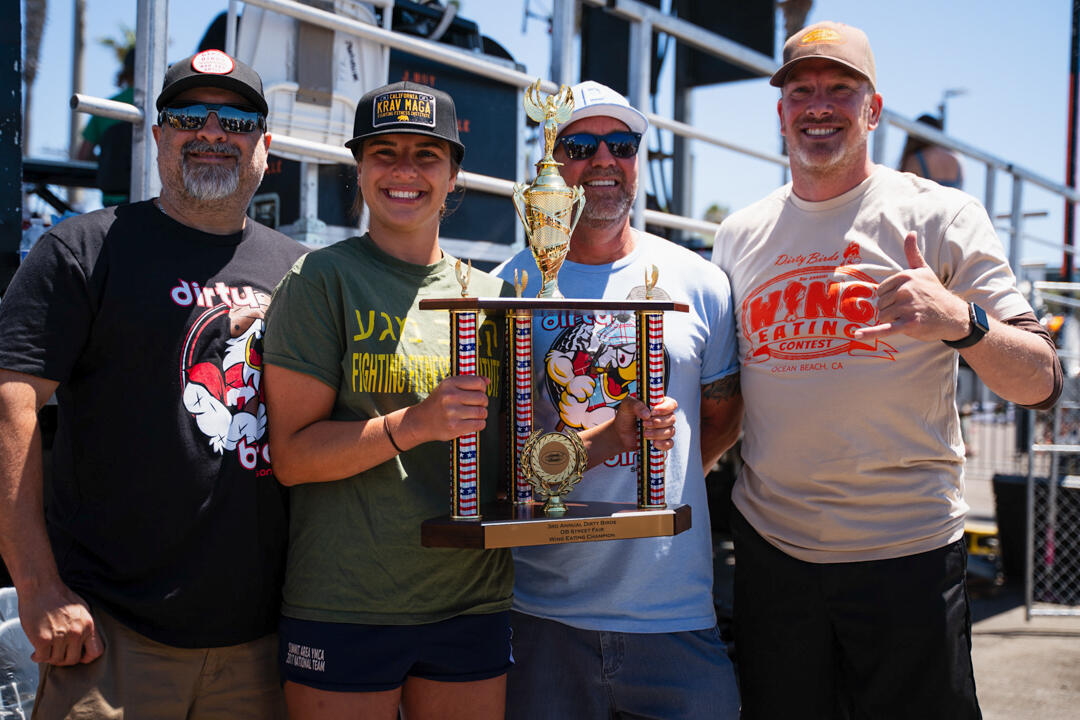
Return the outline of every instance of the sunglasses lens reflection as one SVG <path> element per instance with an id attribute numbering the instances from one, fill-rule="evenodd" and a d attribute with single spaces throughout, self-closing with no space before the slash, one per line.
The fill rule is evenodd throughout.
<path id="1" fill-rule="evenodd" d="M 165 108 L 161 114 L 161 121 L 175 129 L 191 131 L 200 129 L 204 127 L 211 113 L 216 113 L 220 125 L 225 132 L 245 134 L 261 129 L 263 125 L 263 118 L 258 112 L 228 105 L 210 104 L 197 104 L 188 106 Z"/>
<path id="2" fill-rule="evenodd" d="M 635 137 L 629 133 L 613 133 L 604 138 L 612 155 L 618 158 L 626 158 L 631 157 L 637 153 L 638 147 L 639 137 Z M 626 136 L 621 139 L 615 136 Z"/>
<path id="3" fill-rule="evenodd" d="M 599 136 L 589 133 L 576 133 L 562 137 L 559 141 L 562 145 L 568 157 L 572 160 L 582 160 L 590 158 L 598 151 L 600 141 L 604 142 L 612 156 L 622 159 L 633 157 L 638 151 L 641 135 L 637 133 L 618 131 Z"/>
<path id="4" fill-rule="evenodd" d="M 562 137 L 562 144 L 569 158 L 573 160 L 579 160 L 586 159 L 594 155 L 598 148 L 598 141 L 596 136 L 592 135 L 579 134 Z"/>

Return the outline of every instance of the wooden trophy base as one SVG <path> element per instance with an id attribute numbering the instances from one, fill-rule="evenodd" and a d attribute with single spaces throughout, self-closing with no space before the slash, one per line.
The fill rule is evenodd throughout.
<path id="1" fill-rule="evenodd" d="M 421 544 L 425 547 L 447 547 L 485 549 L 573 543 L 676 535 L 691 528 L 691 508 L 687 505 L 676 505 L 657 510 L 640 510 L 635 503 L 593 502 L 566 502 L 567 512 L 560 516 L 545 516 L 541 502 L 515 506 L 506 500 L 481 506 L 481 518 L 477 520 L 453 520 L 448 515 L 426 520 L 421 527 Z"/>

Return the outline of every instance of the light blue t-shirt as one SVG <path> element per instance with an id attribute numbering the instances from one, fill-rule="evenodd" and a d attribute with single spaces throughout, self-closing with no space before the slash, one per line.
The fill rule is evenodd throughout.
<path id="1" fill-rule="evenodd" d="M 667 457 L 666 495 L 668 504 L 690 504 L 693 528 L 677 536 L 520 548 L 515 550 L 515 610 L 585 629 L 624 632 L 673 632 L 706 629 L 715 625 L 710 521 L 700 451 L 700 387 L 738 371 L 730 286 L 722 270 L 683 247 L 652 235 L 635 232 L 635 251 L 611 264 L 587 265 L 565 261 L 558 276 L 559 289 L 568 298 L 625 299 L 635 287 L 643 288 L 647 266 L 659 267 L 659 287 L 674 300 L 689 304 L 689 313 L 666 312 L 663 319 L 668 372 L 666 394 L 678 401 L 675 445 Z M 571 313 L 534 314 L 534 425 L 545 430 L 590 427 L 611 417 L 623 396 L 637 393 L 634 315 Z M 569 497 L 574 500 L 636 502 L 636 453 L 626 453 L 590 470 Z M 513 282 L 514 269 L 528 271 L 528 298 L 538 293 L 540 274 L 527 248 L 494 270 L 494 274 Z"/>

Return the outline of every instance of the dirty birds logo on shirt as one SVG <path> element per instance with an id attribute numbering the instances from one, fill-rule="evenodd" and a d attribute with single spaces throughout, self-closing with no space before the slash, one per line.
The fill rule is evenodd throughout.
<path id="1" fill-rule="evenodd" d="M 540 320 L 543 330 L 558 332 L 545 357 L 546 390 L 559 418 L 558 429 L 571 428 L 579 431 L 593 427 L 614 417 L 619 404 L 628 396 L 639 397 L 636 323 L 633 314 L 582 314 L 571 312 L 544 314 Z M 604 462 L 609 466 L 634 466 L 637 453 L 630 452 L 621 454 Z M 670 367 L 665 356 L 665 368 Z"/>
<path id="2" fill-rule="evenodd" d="M 257 474 L 269 473 L 269 452 L 266 437 L 266 411 L 262 384 L 262 340 L 265 313 L 271 296 L 250 286 L 230 287 L 220 282 L 204 287 L 181 279 L 170 291 L 171 301 L 180 306 L 206 308 L 190 326 L 182 346 L 180 385 L 182 389 L 182 402 L 213 452 L 219 455 L 235 452 L 242 467 L 253 471 L 262 459 L 264 467 Z M 221 344 L 222 334 L 226 337 L 223 350 Z"/>
<path id="3" fill-rule="evenodd" d="M 856 340 L 853 335 L 856 330 L 877 324 L 876 283 L 873 278 L 855 267 L 861 261 L 858 243 L 851 242 L 843 253 L 794 255 L 780 254 L 774 265 L 781 267 L 795 266 L 750 290 L 740 308 L 740 330 L 750 346 L 743 360 L 748 365 L 772 360 L 789 361 L 782 366 L 791 371 L 823 369 L 822 359 L 845 355 L 855 357 L 873 357 L 892 360 L 896 349 L 881 340 Z M 835 362 L 828 366 L 838 369 Z"/>
<path id="4" fill-rule="evenodd" d="M 373 104 L 373 113 L 372 124 L 374 128 L 399 123 L 408 123 L 435 127 L 435 97 L 430 94 L 406 90 L 387 92 L 376 97 Z"/>

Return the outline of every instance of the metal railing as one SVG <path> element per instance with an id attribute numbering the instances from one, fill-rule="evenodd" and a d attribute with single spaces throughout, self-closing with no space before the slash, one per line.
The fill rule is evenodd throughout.
<path id="1" fill-rule="evenodd" d="M 676 41 L 765 76 L 779 68 L 776 60 L 686 21 L 665 14 L 637 0 L 554 0 L 552 43 L 553 67 L 561 82 L 569 82 L 569 49 L 574 39 L 574 13 L 566 9 L 577 2 L 603 8 L 631 23 L 629 97 L 636 108 L 648 107 L 651 44 L 653 33 L 666 33 Z M 138 0 L 140 39 L 136 52 L 136 103 L 121 117 L 115 103 L 79 94 L 72 98 L 73 109 L 128 120 L 145 127 L 145 132 L 136 133 L 133 175 L 132 197 L 150 197 L 157 192 L 153 142 L 149 140 L 149 126 L 139 118 L 152 110 L 152 99 L 158 94 L 164 69 L 164 53 L 165 11 L 169 0 Z M 523 89 L 534 81 L 534 76 L 485 60 L 482 56 L 334 14 L 290 0 L 247 0 L 246 4 L 276 12 L 318 26 L 352 35 Z M 874 160 L 881 162 L 887 125 L 960 153 L 985 166 L 987 171 L 983 203 L 989 212 L 994 212 L 997 172 L 1005 172 L 1013 181 L 1010 223 L 999 227 L 1010 237 L 1009 260 L 1015 269 L 1020 270 L 1020 249 L 1025 239 L 1035 239 L 1023 233 L 1022 199 L 1024 183 L 1030 183 L 1074 203 L 1080 202 L 1080 193 L 1035 172 L 890 111 L 885 111 L 874 141 Z M 788 164 L 785 156 L 732 142 L 692 126 L 654 113 L 645 113 L 654 128 L 781 166 Z M 715 223 L 645 209 L 645 193 L 638 193 L 633 221 L 637 228 L 649 224 L 711 234 L 719 227 Z M 284 149 L 316 159 L 353 162 L 343 149 L 275 136 L 275 144 Z M 498 195 L 509 195 L 512 180 L 464 173 L 459 184 Z M 548 93 L 559 89 L 555 82 L 545 80 L 541 86 Z M 235 17 L 237 0 L 228 0 L 230 17 Z M 231 43 L 235 43 L 233 22 L 228 23 Z M 390 0 L 379 0 L 379 4 L 391 5 Z M 140 56 L 146 69 L 140 73 Z"/>

